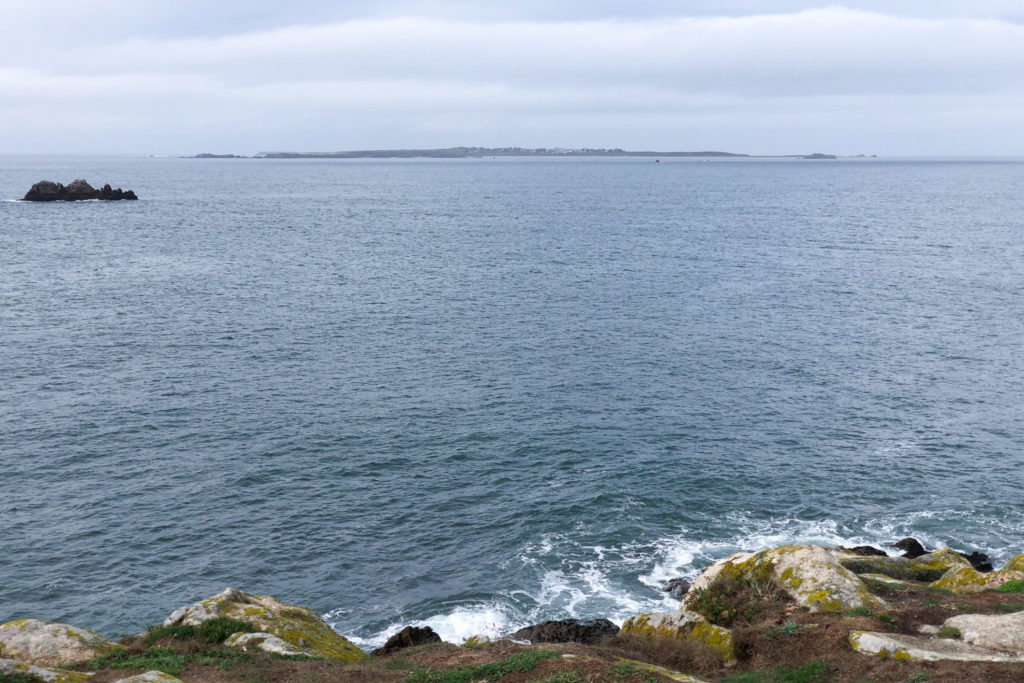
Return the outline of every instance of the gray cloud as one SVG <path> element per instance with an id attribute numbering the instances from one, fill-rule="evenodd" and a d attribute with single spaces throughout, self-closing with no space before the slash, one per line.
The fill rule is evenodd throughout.
<path id="1" fill-rule="evenodd" d="M 157 21 L 162 13 L 132 11 L 132 3 L 104 0 L 102 9 L 118 17 L 109 40 L 67 38 L 61 45 L 25 41 L 9 43 L 0 55 L 0 145 L 11 151 L 170 151 L 343 148 L 464 144 L 581 145 L 695 149 L 714 147 L 765 154 L 823 149 L 840 152 L 1018 154 L 1024 97 L 1018 84 L 1024 61 L 1024 25 L 995 17 L 1016 3 L 976 3 L 973 16 L 957 16 L 952 3 L 934 3 L 931 16 L 902 16 L 838 7 L 785 12 L 804 3 L 714 3 L 687 4 L 692 16 L 673 16 L 670 3 L 650 2 L 630 6 L 640 16 L 594 19 L 619 3 L 565 3 L 559 20 L 523 20 L 541 14 L 541 4 L 519 3 L 517 18 L 448 18 L 460 3 L 436 3 L 427 17 L 404 16 L 407 4 L 362 3 L 376 15 L 197 36 L 188 31 L 166 36 L 131 28 Z M 163 16 L 165 32 L 190 3 L 185 2 Z M 311 14 L 331 15 L 330 3 L 312 3 Z M 86 141 L 76 140 L 71 128 L 92 131 Z M 747 6 L 762 13 L 726 16 Z"/>

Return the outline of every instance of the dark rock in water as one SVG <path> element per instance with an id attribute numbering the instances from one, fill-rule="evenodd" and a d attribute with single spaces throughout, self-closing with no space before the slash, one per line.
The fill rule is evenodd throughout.
<path id="1" fill-rule="evenodd" d="M 989 558 L 987 554 L 976 551 L 972 551 L 970 554 L 960 553 L 960 555 L 970 562 L 973 568 L 979 572 L 987 573 L 988 572 L 992 572 L 994 569 L 993 565 L 989 562 Z"/>
<path id="2" fill-rule="evenodd" d="M 429 627 L 422 627 L 407 626 L 387 640 L 384 646 L 371 652 L 371 656 L 386 656 L 402 649 L 430 643 L 441 642 L 441 638 Z"/>
<path id="3" fill-rule="evenodd" d="M 994 569 L 987 554 L 977 551 L 973 551 L 969 554 L 963 552 L 957 551 L 955 552 L 968 561 L 974 569 L 980 572 L 992 572 Z M 911 559 L 919 557 L 930 552 L 923 547 L 916 539 L 907 537 L 892 545 L 894 547 L 906 551 L 903 557 Z"/>
<path id="4" fill-rule="evenodd" d="M 886 552 L 872 546 L 857 546 L 849 549 L 850 552 L 860 556 L 877 556 L 886 557 L 888 556 Z"/>
<path id="5" fill-rule="evenodd" d="M 109 184 L 105 184 L 101 189 L 96 189 L 83 179 L 76 179 L 67 186 L 46 180 L 35 183 L 24 197 L 24 201 L 35 201 L 39 202 L 52 201 L 75 201 L 95 199 L 104 200 L 137 200 L 138 198 L 132 190 L 113 189 Z"/>
<path id="6" fill-rule="evenodd" d="M 929 553 L 915 538 L 909 537 L 900 540 L 890 546 L 905 551 L 903 557 L 910 559 L 916 558 Z"/>
<path id="7" fill-rule="evenodd" d="M 672 598 L 681 600 L 689 589 L 692 582 L 684 578 L 679 577 L 677 578 L 673 578 L 665 582 L 662 587 L 662 590 L 669 593 Z"/>
<path id="8" fill-rule="evenodd" d="M 525 640 L 535 643 L 543 642 L 554 643 L 574 642 L 585 644 L 594 644 L 603 637 L 617 634 L 620 628 L 605 618 L 591 621 L 582 621 L 574 619 L 568 619 L 559 621 L 548 621 L 521 629 L 512 634 L 512 638 L 518 640 Z"/>

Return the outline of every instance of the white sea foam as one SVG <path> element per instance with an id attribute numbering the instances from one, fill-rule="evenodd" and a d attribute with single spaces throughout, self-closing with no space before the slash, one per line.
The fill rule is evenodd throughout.
<path id="1" fill-rule="evenodd" d="M 371 636 L 348 635 L 352 641 L 364 648 L 380 647 L 390 635 L 407 625 L 429 626 L 446 641 L 458 644 L 478 633 L 493 638 L 507 635 L 524 626 L 549 619 L 605 617 L 620 624 L 627 618 L 638 613 L 678 609 L 678 602 L 661 590 L 665 582 L 674 577 L 695 578 L 706 566 L 735 552 L 756 550 L 785 544 L 872 545 L 887 550 L 887 545 L 905 536 L 916 536 L 926 547 L 938 547 L 949 544 L 966 549 L 965 542 L 942 535 L 951 529 L 951 518 L 967 527 L 981 523 L 993 527 L 985 537 L 986 542 L 1005 537 L 1006 547 L 981 546 L 998 563 L 1020 550 L 1011 520 L 983 520 L 969 514 L 921 512 L 916 514 L 866 520 L 851 528 L 832 520 L 803 520 L 792 518 L 757 520 L 742 514 L 725 515 L 720 519 L 736 533 L 724 538 L 704 538 L 695 530 L 684 528 L 677 533 L 651 541 L 622 544 L 585 544 L 577 539 L 579 531 L 542 536 L 499 564 L 504 574 L 515 575 L 520 586 L 495 596 L 491 601 L 462 604 L 419 620 L 396 622 Z"/>

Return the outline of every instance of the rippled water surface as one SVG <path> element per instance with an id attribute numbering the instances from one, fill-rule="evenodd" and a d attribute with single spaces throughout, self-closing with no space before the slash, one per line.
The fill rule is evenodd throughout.
<path id="1" fill-rule="evenodd" d="M 406 623 L 428 623 L 450 640 L 554 617 L 622 617 L 665 604 L 658 585 L 736 550 L 787 541 L 886 543 L 911 533 L 929 544 L 988 550 L 998 561 L 1024 550 L 1024 164 L 1014 162 L 523 160 L 324 161 L 7 158 L 0 158 L 0 200 L 17 199 L 38 179 L 106 181 L 138 191 L 140 202 L 39 204 L 0 201 L 0 621 L 26 615 L 71 622 L 112 635 L 138 631 L 182 605 L 232 585 L 312 607 L 365 647 Z"/>

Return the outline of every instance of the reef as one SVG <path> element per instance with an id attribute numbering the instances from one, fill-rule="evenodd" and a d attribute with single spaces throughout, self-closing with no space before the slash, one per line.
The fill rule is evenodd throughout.
<path id="1" fill-rule="evenodd" d="M 122 200 L 137 200 L 138 198 L 134 191 L 111 188 L 109 183 L 98 189 L 94 188 L 84 179 L 77 179 L 66 186 L 49 180 L 43 180 L 35 183 L 25 195 L 22 200 L 36 202 L 66 201 L 101 200 L 113 201 Z"/>

